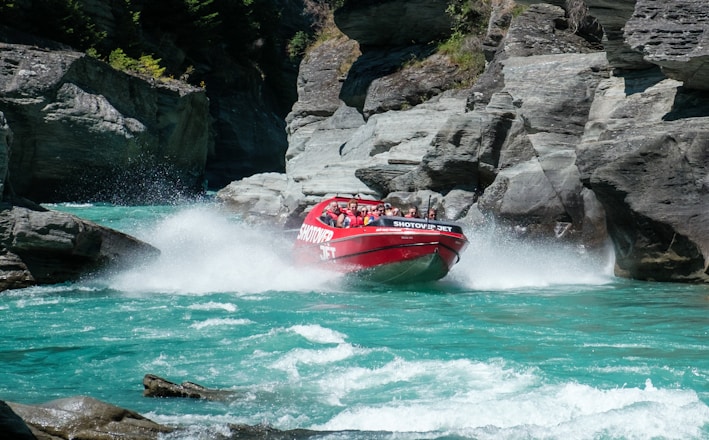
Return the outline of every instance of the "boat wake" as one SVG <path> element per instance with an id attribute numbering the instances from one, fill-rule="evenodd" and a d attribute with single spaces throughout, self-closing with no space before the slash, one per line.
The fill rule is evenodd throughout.
<path id="1" fill-rule="evenodd" d="M 476 290 L 508 290 L 522 288 L 547 287 L 557 285 L 597 285 L 610 283 L 613 278 L 614 255 L 610 244 L 601 251 L 592 252 L 563 243 L 522 241 L 498 231 L 481 230 L 467 233 L 470 240 L 470 246 L 462 256 L 459 264 L 454 267 L 448 277 L 448 281 L 464 287 Z"/>
<path id="2" fill-rule="evenodd" d="M 122 291 L 155 292 L 186 294 L 203 294 L 219 292 L 256 293 L 268 291 L 311 291 L 325 285 L 336 275 L 292 266 L 290 254 L 293 240 L 281 232 L 245 224 L 237 219 L 228 217 L 224 212 L 213 206 L 201 206 L 181 211 L 133 234 L 161 250 L 161 255 L 155 262 L 113 275 L 108 282 L 111 287 Z"/>

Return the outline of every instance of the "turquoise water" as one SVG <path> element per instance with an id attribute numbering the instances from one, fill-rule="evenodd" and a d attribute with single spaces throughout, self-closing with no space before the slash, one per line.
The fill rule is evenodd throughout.
<path id="1" fill-rule="evenodd" d="M 0 297 L 3 332 L 0 341 L 0 399 L 28 404 L 82 394 L 132 409 L 156 421 L 189 427 L 188 433 L 166 439 L 213 439 L 229 423 L 267 424 L 280 429 L 304 428 L 337 432 L 320 438 L 353 439 L 586 439 L 709 438 L 709 287 L 636 282 L 611 277 L 612 258 L 554 245 L 523 245 L 490 231 L 470 232 L 472 244 L 448 278 L 436 283 L 395 288 L 348 283 L 335 275 L 293 267 L 287 258 L 290 241 L 277 232 L 244 224 L 207 203 L 180 207 L 122 207 L 87 205 L 51 206 L 138 236 L 163 250 L 161 258 L 148 266 L 102 275 L 76 283 L 3 292 Z M 175 382 L 192 381 L 211 388 L 232 389 L 235 397 L 224 402 L 143 398 L 142 377 L 149 372 Z"/>

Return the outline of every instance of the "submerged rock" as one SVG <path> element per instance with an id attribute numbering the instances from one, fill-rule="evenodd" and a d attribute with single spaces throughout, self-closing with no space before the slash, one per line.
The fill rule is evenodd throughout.
<path id="1" fill-rule="evenodd" d="M 147 397 L 167 397 L 190 398 L 210 400 L 222 400 L 234 398 L 236 393 L 228 390 L 210 389 L 200 385 L 190 382 L 184 382 L 181 384 L 177 384 L 152 374 L 146 374 L 143 379 L 144 390 L 143 395 Z"/>

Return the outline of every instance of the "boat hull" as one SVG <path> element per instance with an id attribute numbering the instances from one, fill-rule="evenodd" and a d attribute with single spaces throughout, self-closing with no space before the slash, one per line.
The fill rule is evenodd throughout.
<path id="1" fill-rule="evenodd" d="M 389 218 L 376 225 L 353 228 L 337 228 L 324 224 L 316 215 L 309 215 L 300 230 L 294 249 L 294 258 L 299 264 L 312 265 L 361 277 L 371 281 L 385 283 L 405 283 L 431 281 L 443 278 L 460 259 L 460 255 L 468 243 L 459 226 L 454 226 L 450 223 L 399 218 Z"/>

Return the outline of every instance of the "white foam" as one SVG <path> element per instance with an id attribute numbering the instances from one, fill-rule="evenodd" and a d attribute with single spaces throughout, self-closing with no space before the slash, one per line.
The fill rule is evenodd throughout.
<path id="1" fill-rule="evenodd" d="M 514 238 L 499 231 L 481 231 L 470 233 L 469 238 L 471 244 L 461 257 L 461 262 L 451 270 L 448 278 L 462 285 L 478 290 L 504 290 L 528 287 L 546 287 L 556 285 L 599 285 L 611 282 L 614 257 L 609 245 L 602 250 L 592 253 L 568 244 L 551 242 L 533 243 Z"/>
<path id="2" fill-rule="evenodd" d="M 297 325 L 290 328 L 290 330 L 311 342 L 325 344 L 336 343 L 334 344 L 344 343 L 346 336 L 339 332 L 330 329 L 324 328 L 319 325 Z"/>
<path id="3" fill-rule="evenodd" d="M 184 294 L 203 294 L 215 292 L 235 292 L 249 294 L 270 291 L 306 291 L 319 288 L 338 275 L 295 266 L 289 257 L 293 241 L 279 232 L 248 225 L 230 218 L 216 207 L 205 205 L 184 210 L 162 220 L 150 230 L 138 235 L 159 249 L 162 253 L 157 260 L 116 275 L 108 281 L 111 287 L 128 292 L 158 292 Z"/>
<path id="4" fill-rule="evenodd" d="M 212 319 L 208 319 L 204 321 L 191 324 L 190 327 L 194 328 L 199 330 L 207 327 L 222 326 L 236 326 L 247 325 L 253 323 L 253 321 L 246 319 L 219 318 L 214 318 Z"/>
<path id="5" fill-rule="evenodd" d="M 229 312 L 234 312 L 238 310 L 237 306 L 231 303 L 223 303 L 211 301 L 206 303 L 192 304 L 188 306 L 189 309 L 194 310 L 210 311 L 215 310 L 223 310 Z"/>
<path id="6" fill-rule="evenodd" d="M 352 357 L 359 354 L 363 354 L 366 350 L 354 347 L 350 344 L 340 344 L 335 347 L 320 349 L 305 349 L 299 348 L 291 350 L 279 359 L 271 364 L 269 368 L 285 371 L 292 379 L 297 380 L 301 377 L 298 367 L 310 365 L 319 365 L 335 363 Z"/>
<path id="7" fill-rule="evenodd" d="M 330 402 L 339 402 L 348 398 L 348 394 L 366 390 L 370 393 L 383 395 L 402 392 L 415 401 L 430 396 L 434 398 L 451 398 L 459 392 L 467 391 L 476 393 L 480 398 L 484 393 L 503 394 L 514 393 L 534 385 L 539 380 L 529 371 L 518 372 L 504 366 L 501 361 L 497 363 L 474 362 L 464 359 L 448 361 L 408 361 L 398 358 L 375 369 L 357 367 L 334 371 L 320 380 L 319 384 Z M 490 387 L 495 384 L 494 392 Z"/>
<path id="8" fill-rule="evenodd" d="M 619 438 L 701 438 L 703 428 L 709 421 L 709 407 L 701 401 L 694 391 L 677 389 L 657 389 L 649 379 L 642 387 L 603 389 L 573 382 L 547 385 L 531 372 L 516 372 L 501 365 L 460 361 L 445 362 L 395 362 L 377 371 L 352 370 L 338 378 L 330 377 L 322 379 L 321 387 L 332 386 L 337 397 L 334 401 L 350 399 L 347 408 L 326 422 L 310 427 L 319 430 L 336 430 L 389 431 L 403 433 L 446 433 L 475 438 L 568 438 L 589 439 L 602 437 Z M 367 388 L 367 394 L 374 395 L 372 388 L 381 388 L 382 400 L 371 402 L 351 403 L 358 389 Z M 406 398 L 396 399 L 396 393 L 402 393 Z"/>

